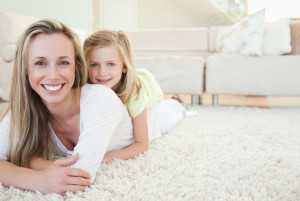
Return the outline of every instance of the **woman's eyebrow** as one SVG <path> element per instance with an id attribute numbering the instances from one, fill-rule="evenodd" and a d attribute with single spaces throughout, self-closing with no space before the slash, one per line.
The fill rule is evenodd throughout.
<path id="1" fill-rule="evenodd" d="M 33 59 L 45 59 L 47 58 L 42 56 L 38 56 Z"/>
<path id="2" fill-rule="evenodd" d="M 70 58 L 69 56 L 62 56 L 60 57 L 59 58 L 59 59 Z"/>

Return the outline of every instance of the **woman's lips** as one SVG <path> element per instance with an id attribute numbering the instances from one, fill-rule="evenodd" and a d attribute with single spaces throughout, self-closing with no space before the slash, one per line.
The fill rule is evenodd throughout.
<path id="1" fill-rule="evenodd" d="M 49 93 L 51 94 L 55 94 L 60 93 L 60 92 L 64 86 L 66 84 L 64 83 L 60 84 L 42 84 L 43 88 Z"/>

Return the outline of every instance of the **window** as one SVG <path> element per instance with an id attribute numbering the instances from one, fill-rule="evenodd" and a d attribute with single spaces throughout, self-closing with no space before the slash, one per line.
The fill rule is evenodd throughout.
<path id="1" fill-rule="evenodd" d="M 300 11 L 299 13 L 300 1 L 298 0 L 248 0 L 248 13 L 249 15 L 255 12 L 264 8 L 266 9 L 266 21 L 269 22 L 274 21 L 280 18 L 286 17 L 293 18 L 300 18 Z"/>

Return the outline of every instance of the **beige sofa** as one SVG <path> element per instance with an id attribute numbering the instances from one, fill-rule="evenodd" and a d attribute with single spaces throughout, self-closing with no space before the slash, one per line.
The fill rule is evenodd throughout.
<path id="1" fill-rule="evenodd" d="M 217 104 L 219 94 L 241 95 L 272 96 L 274 95 L 295 96 L 300 96 L 300 55 L 260 56 L 256 57 L 252 56 L 235 56 L 221 55 L 216 53 L 216 39 L 217 31 L 224 27 L 214 27 L 204 28 L 192 29 L 152 30 L 132 31 L 127 32 L 132 42 L 136 55 L 135 60 L 138 67 L 145 67 L 150 69 L 158 79 L 166 93 L 178 93 L 200 95 L 199 103 L 201 103 L 201 95 L 203 91 L 213 95 L 213 103 Z M 193 61 L 193 59 L 199 59 L 199 63 Z M 292 48 L 298 48 L 292 44 Z"/>
<path id="2" fill-rule="evenodd" d="M 214 104 L 217 104 L 217 95 L 221 94 L 240 95 L 271 96 L 300 96 L 300 55 L 261 56 L 257 57 L 251 56 L 233 56 L 213 54 L 206 59 L 205 84 L 205 90 L 207 94 L 214 94 Z M 219 27 L 211 27 L 209 30 L 209 51 L 213 53 L 216 52 L 216 33 Z M 300 48 L 292 44 L 292 47 L 293 49 Z M 292 43 L 296 43 L 293 39 L 292 38 Z"/>

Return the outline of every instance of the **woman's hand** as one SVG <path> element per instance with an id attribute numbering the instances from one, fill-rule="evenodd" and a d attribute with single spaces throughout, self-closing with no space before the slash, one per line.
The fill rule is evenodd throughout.
<path id="1" fill-rule="evenodd" d="M 45 193 L 57 193 L 63 195 L 68 191 L 72 192 L 83 191 L 87 187 L 91 185 L 90 174 L 83 170 L 75 168 L 71 168 L 67 167 L 75 163 L 79 157 L 78 153 L 73 156 L 68 158 L 58 160 L 54 162 L 48 167 L 44 169 L 37 172 L 38 176 L 35 178 L 38 178 L 38 181 L 35 181 L 38 188 L 40 192 Z"/>

